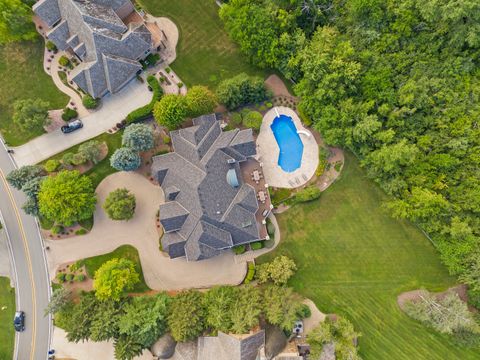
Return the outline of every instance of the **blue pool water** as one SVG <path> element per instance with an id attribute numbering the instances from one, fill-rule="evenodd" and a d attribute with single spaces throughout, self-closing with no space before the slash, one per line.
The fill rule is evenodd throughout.
<path id="1" fill-rule="evenodd" d="M 276 117 L 271 125 L 272 130 L 279 147 L 280 151 L 278 162 L 278 165 L 286 172 L 292 172 L 300 167 L 303 153 L 304 146 L 299 136 L 295 125 L 291 117 L 285 115 L 281 115 Z"/>

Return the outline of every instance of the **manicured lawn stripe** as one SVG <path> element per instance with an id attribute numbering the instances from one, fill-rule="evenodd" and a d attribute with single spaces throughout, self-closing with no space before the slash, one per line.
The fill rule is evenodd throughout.
<path id="1" fill-rule="evenodd" d="M 265 76 L 266 72 L 249 64 L 247 59 L 243 57 L 238 48 L 228 37 L 218 16 L 218 7 L 213 0 L 140 0 L 141 5 L 150 13 L 155 16 L 165 16 L 173 20 L 179 29 L 180 39 L 177 48 L 177 58 L 171 66 L 187 86 L 198 84 L 207 85 L 213 89 L 222 80 L 236 75 L 243 72 L 253 75 Z"/>
<path id="2" fill-rule="evenodd" d="M 381 203 L 386 197 L 374 183 L 368 179 L 356 160 L 351 154 L 347 154 L 345 168 L 340 180 L 324 192 L 319 201 L 295 207 L 277 217 L 281 228 L 282 241 L 274 252 L 261 258 L 260 263 L 280 254 L 286 254 L 295 260 L 299 269 L 289 284 L 305 296 L 311 298 L 323 312 L 343 314 L 351 320 L 363 335 L 360 339 L 360 353 L 362 358 L 375 360 L 382 359 L 479 359 L 478 353 L 455 344 L 448 337 L 436 333 L 408 317 L 399 310 L 396 301 L 397 295 L 402 292 L 423 287 L 435 291 L 443 290 L 455 284 L 455 279 L 448 274 L 433 246 L 418 229 L 409 223 L 392 219 L 382 208 Z"/>
<path id="3" fill-rule="evenodd" d="M 145 292 L 151 290 L 146 284 L 145 282 L 141 265 L 137 249 L 135 247 L 128 245 L 124 245 L 109 253 L 84 259 L 79 262 L 85 265 L 86 270 L 89 277 L 93 278 L 96 271 L 101 265 L 110 260 L 116 258 L 125 258 L 130 260 L 134 262 L 136 271 L 140 274 L 140 282 L 134 286 L 133 292 L 139 292 L 137 293 Z"/>
<path id="4" fill-rule="evenodd" d="M 15 310 L 15 294 L 14 289 L 10 287 L 10 280 L 5 277 L 0 277 L 0 349 L 0 360 L 10 360 L 13 358 L 14 344 L 14 336 L 15 334 L 13 325 L 13 321 Z"/>
<path id="5" fill-rule="evenodd" d="M 30 131 L 21 131 L 11 120 L 13 110 L 12 106 L 15 100 L 31 98 L 35 99 L 39 98 L 49 102 L 51 109 L 59 109 L 65 107 L 69 101 L 68 97 L 57 89 L 52 80 L 44 71 L 43 66 L 43 60 L 44 44 L 42 39 L 37 38 L 37 40 L 28 42 L 18 42 L 6 45 L 0 46 L 0 131 L 9 145 L 15 146 L 20 145 L 42 134 L 44 130 Z"/>

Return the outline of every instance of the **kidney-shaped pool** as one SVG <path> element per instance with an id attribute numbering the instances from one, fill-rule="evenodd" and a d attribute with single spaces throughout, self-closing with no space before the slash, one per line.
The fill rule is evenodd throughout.
<path id="1" fill-rule="evenodd" d="M 297 129 L 291 117 L 286 115 L 280 115 L 275 118 L 271 125 L 271 129 L 278 144 L 280 151 L 278 160 L 278 164 L 284 172 L 292 172 L 299 168 L 300 169 L 304 146 L 297 131 Z"/>

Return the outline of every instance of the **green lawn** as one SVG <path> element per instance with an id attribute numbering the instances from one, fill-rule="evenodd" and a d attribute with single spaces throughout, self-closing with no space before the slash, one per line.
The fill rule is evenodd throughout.
<path id="1" fill-rule="evenodd" d="M 6 45 L 0 47 L 0 131 L 8 143 L 13 146 L 20 145 L 43 133 L 43 129 L 30 132 L 21 131 L 18 127 L 13 124 L 11 119 L 12 113 L 12 105 L 15 100 L 30 98 L 40 98 L 49 102 L 52 109 L 57 109 L 62 108 L 68 103 L 68 97 L 59 91 L 54 84 L 50 76 L 45 73 L 43 69 L 43 51 L 44 47 L 42 39 L 38 38 L 37 40 L 29 42 L 19 42 Z"/>
<path id="2" fill-rule="evenodd" d="M 112 174 L 118 171 L 110 166 L 110 157 L 115 150 L 121 147 L 121 138 L 124 131 L 119 131 L 113 134 L 104 133 L 88 141 L 95 140 L 100 143 L 107 142 L 108 149 L 108 153 L 106 157 L 91 169 L 84 174 L 88 175 L 91 178 L 95 189 L 101 181 L 106 177 L 111 174 Z M 61 160 L 64 154 L 69 152 L 76 153 L 78 149 L 81 144 L 78 144 L 60 153 L 59 153 L 44 161 L 40 164 L 43 164 L 47 161 L 52 159 Z"/>
<path id="3" fill-rule="evenodd" d="M 213 0 L 139 0 L 143 7 L 154 16 L 166 16 L 173 20 L 179 29 L 180 39 L 177 48 L 177 58 L 172 66 L 183 82 L 189 86 L 197 84 L 202 84 L 214 88 L 223 79 L 245 72 L 251 75 L 258 75 L 263 76 L 267 73 L 248 63 L 247 59 L 242 56 L 238 48 L 228 37 L 218 16 L 218 7 Z"/>
<path id="4" fill-rule="evenodd" d="M 322 312 L 346 315 L 363 335 L 360 339 L 360 353 L 363 358 L 376 360 L 413 359 L 443 360 L 450 359 L 480 359 L 479 352 L 462 349 L 445 336 L 435 333 L 402 313 L 396 303 L 397 294 L 422 287 L 435 291 L 442 290 L 454 284 L 456 280 L 449 276 L 433 246 L 418 229 L 408 223 L 394 220 L 381 209 L 381 202 L 386 196 L 373 182 L 367 179 L 357 160 L 351 155 L 347 154 L 344 172 L 341 179 L 323 194 L 319 201 L 295 207 L 278 217 L 282 236 L 281 242 L 273 254 L 267 255 L 260 260 L 265 261 L 279 254 L 285 254 L 296 260 L 299 270 L 289 283 L 297 291 L 313 300 Z"/>
<path id="5" fill-rule="evenodd" d="M 13 319 L 15 311 L 15 296 L 14 289 L 10 287 L 10 280 L 5 277 L 0 277 L 0 353 L 0 360 L 11 360 L 13 356 L 14 344 L 14 336 Z"/>
<path id="6" fill-rule="evenodd" d="M 102 264 L 114 258 L 125 258 L 130 260 L 135 263 L 135 270 L 139 273 L 140 277 L 140 282 L 134 286 L 133 292 L 137 292 L 139 293 L 148 291 L 152 290 L 146 285 L 144 278 L 142 269 L 139 257 L 138 252 L 135 247 L 128 245 L 123 245 L 118 248 L 110 253 L 80 260 L 79 262 L 81 265 L 85 265 L 87 273 L 89 277 L 93 278 L 96 271 Z"/>

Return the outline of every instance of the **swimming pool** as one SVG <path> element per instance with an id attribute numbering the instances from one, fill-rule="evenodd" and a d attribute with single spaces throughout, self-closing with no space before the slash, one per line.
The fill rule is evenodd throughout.
<path id="1" fill-rule="evenodd" d="M 304 146 L 297 132 L 297 129 L 291 117 L 286 115 L 280 115 L 275 118 L 271 124 L 271 128 L 280 150 L 278 161 L 278 164 L 284 172 L 292 172 L 299 168 L 300 169 Z"/>

